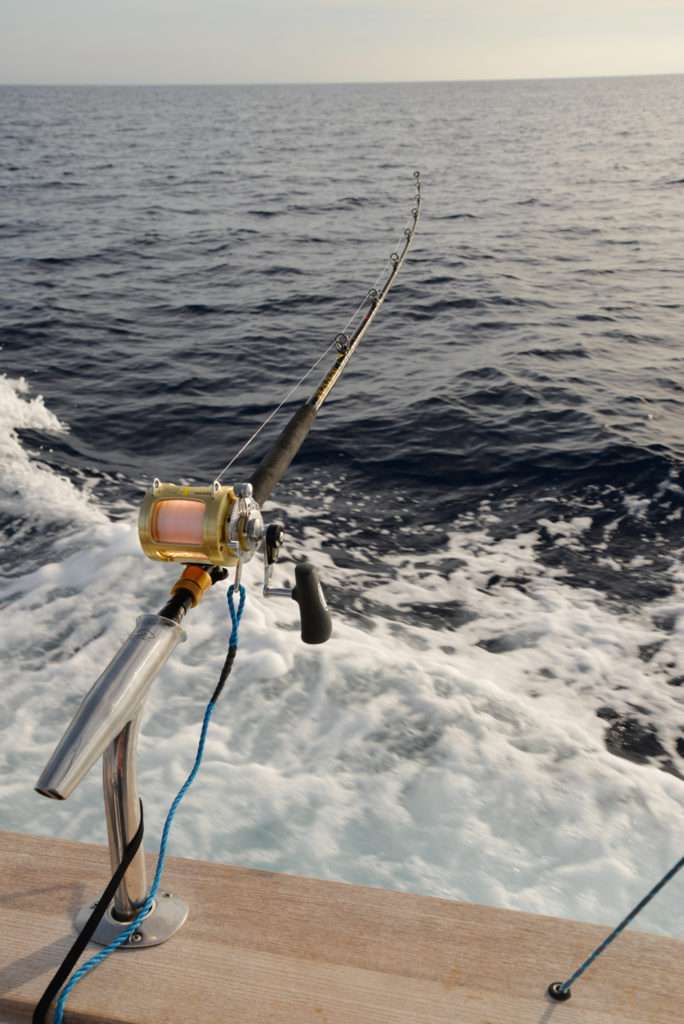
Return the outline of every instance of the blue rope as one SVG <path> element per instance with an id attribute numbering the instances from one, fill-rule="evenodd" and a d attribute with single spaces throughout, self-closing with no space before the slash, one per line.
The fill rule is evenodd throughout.
<path id="1" fill-rule="evenodd" d="M 684 857 L 682 857 L 616 927 L 590 955 L 572 975 L 569 979 L 557 985 L 557 991 L 562 995 L 568 994 L 572 986 L 591 965 L 658 892 L 665 886 L 684 865 Z"/>
<path id="2" fill-rule="evenodd" d="M 149 893 L 137 915 L 125 929 L 115 939 L 84 963 L 73 975 L 62 991 L 56 1005 L 54 1024 L 62 1024 L 65 1005 L 70 993 L 83 977 L 93 970 L 118 948 L 125 944 L 133 933 L 153 908 L 166 860 L 169 835 L 177 809 L 193 782 L 199 770 L 203 757 L 208 728 L 216 703 L 214 695 L 205 710 L 201 731 L 193 767 L 175 798 L 169 810 L 164 824 L 154 878 Z M 244 586 L 239 586 L 239 602 L 236 610 L 234 596 L 235 587 L 231 586 L 228 590 L 227 597 L 232 626 L 229 643 L 229 651 L 237 649 L 239 627 L 245 605 L 246 593 Z"/>

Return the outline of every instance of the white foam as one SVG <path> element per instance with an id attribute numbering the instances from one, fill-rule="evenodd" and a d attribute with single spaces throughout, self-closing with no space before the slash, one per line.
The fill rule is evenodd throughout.
<path id="1" fill-rule="evenodd" d="M 649 497 L 640 497 L 636 495 L 625 494 L 623 498 L 623 502 L 629 513 L 636 519 L 643 520 L 646 518 L 651 501 Z"/>
<path id="2" fill-rule="evenodd" d="M 552 521 L 541 517 L 538 521 L 539 526 L 545 527 L 548 534 L 557 541 L 558 546 L 578 547 L 577 539 L 592 526 L 592 518 L 588 516 L 578 516 L 566 521 Z"/>
<path id="3" fill-rule="evenodd" d="M 24 378 L 13 379 L 0 374 L 0 510 L 20 516 L 26 512 L 32 522 L 49 522 L 104 523 L 107 517 L 90 499 L 87 493 L 78 489 L 71 481 L 30 456 L 21 443 L 16 430 L 27 429 L 50 435 L 64 434 L 68 429 L 45 405 L 41 395 L 28 399 L 29 387 Z"/>
<path id="4" fill-rule="evenodd" d="M 673 733 L 682 719 L 676 688 L 663 685 L 669 674 L 684 671 L 680 632 L 665 636 L 654 626 L 653 615 L 667 611 L 684 623 L 684 569 L 672 571 L 675 597 L 640 610 L 619 610 L 593 591 L 570 586 L 536 559 L 536 530 L 512 540 L 493 540 L 485 527 L 456 523 L 443 554 L 462 563 L 456 572 L 442 573 L 437 554 L 394 557 L 395 578 L 372 586 L 365 596 L 400 612 L 413 604 L 458 600 L 476 617 L 463 626 L 434 628 L 374 616 L 371 629 L 337 614 L 333 640 L 323 648 L 307 648 L 298 641 L 295 602 L 269 602 L 260 597 L 255 564 L 246 572 L 249 594 L 235 672 L 214 716 L 202 772 L 176 819 L 171 847 L 176 854 L 403 889 L 600 922 L 616 922 L 681 854 L 684 789 L 680 780 L 649 766 L 636 765 L 608 754 L 596 705 L 608 701 L 620 711 L 627 701 L 644 702 Z M 15 582 L 15 595 L 0 621 L 0 640 L 5 650 L 5 718 L 0 730 L 0 819 L 1 827 L 105 842 L 99 775 L 96 769 L 64 805 L 47 801 L 31 791 L 37 776 L 81 697 L 132 626 L 137 612 L 160 608 L 175 570 L 142 559 L 131 523 L 93 525 L 84 536 L 82 549 Z M 222 664 L 229 630 L 224 595 L 217 586 L 188 622 L 189 641 L 179 648 L 151 692 L 140 748 L 140 778 L 148 826 L 147 849 L 155 849 L 164 813 L 193 761 L 201 716 Z M 640 917 L 641 926 L 684 937 L 678 901 L 665 895 Z M 328 566 L 324 574 L 340 583 L 359 584 L 358 572 Z M 646 665 L 639 657 L 639 645 L 662 639 L 660 652 Z"/>

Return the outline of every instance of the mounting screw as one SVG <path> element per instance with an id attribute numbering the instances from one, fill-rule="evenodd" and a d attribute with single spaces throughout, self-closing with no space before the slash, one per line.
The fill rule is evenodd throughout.
<path id="1" fill-rule="evenodd" d="M 136 931 L 129 936 L 129 943 L 136 944 L 141 942 L 143 938 L 142 932 Z"/>
<path id="2" fill-rule="evenodd" d="M 553 1000 L 560 1002 L 565 1002 L 571 998 L 571 991 L 569 988 L 565 989 L 562 982 L 555 982 L 548 985 L 547 993 Z"/>

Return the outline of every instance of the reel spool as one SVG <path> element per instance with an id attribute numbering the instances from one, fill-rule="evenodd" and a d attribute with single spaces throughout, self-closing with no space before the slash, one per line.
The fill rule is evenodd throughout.
<path id="1" fill-rule="evenodd" d="M 146 556 L 154 560 L 170 562 L 211 564 L 217 566 L 232 567 L 250 560 L 254 554 L 263 536 L 263 522 L 259 506 L 253 497 L 251 484 L 221 485 L 216 481 L 210 486 L 191 486 L 163 483 L 155 479 L 152 489 L 145 496 L 140 510 L 138 526 L 140 544 Z"/>

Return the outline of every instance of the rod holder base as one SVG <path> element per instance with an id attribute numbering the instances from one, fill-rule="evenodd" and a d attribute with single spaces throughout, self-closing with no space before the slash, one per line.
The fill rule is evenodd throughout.
<path id="1" fill-rule="evenodd" d="M 133 950 L 158 945 L 168 940 L 181 928 L 188 916 L 188 906 L 182 899 L 167 892 L 159 892 L 154 907 L 150 913 L 138 926 L 125 943 L 120 946 L 119 950 Z M 96 930 L 91 941 L 102 946 L 106 946 L 121 934 L 129 926 L 130 922 L 120 921 L 112 916 L 113 903 L 107 910 Z M 78 934 L 82 930 L 91 914 L 95 904 L 84 907 L 78 914 L 75 923 Z"/>

